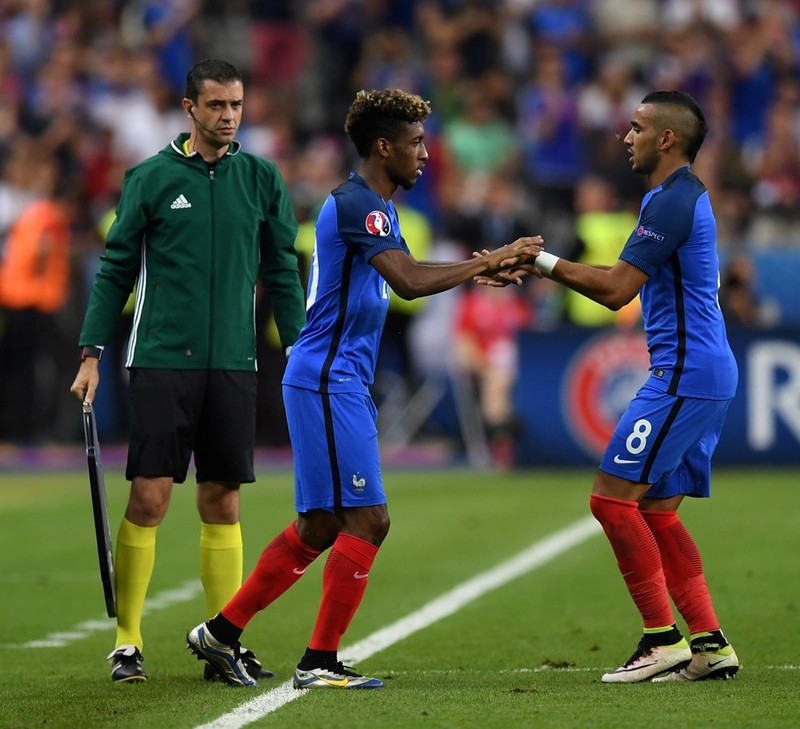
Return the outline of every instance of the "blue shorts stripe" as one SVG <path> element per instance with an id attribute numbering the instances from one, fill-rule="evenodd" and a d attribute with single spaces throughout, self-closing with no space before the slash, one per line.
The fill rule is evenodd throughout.
<path id="1" fill-rule="evenodd" d="M 641 482 L 645 483 L 649 482 L 650 473 L 661 446 L 664 442 L 679 412 L 684 401 L 684 398 L 678 397 L 675 402 L 659 431 L 650 454 L 646 460 L 642 473 Z"/>
<path id="2" fill-rule="evenodd" d="M 327 449 L 329 460 L 331 482 L 333 490 L 333 505 L 334 509 L 341 508 L 342 503 L 341 486 L 333 421 L 333 417 L 329 393 L 321 393 L 321 398 L 324 417 L 325 429 L 325 436 L 327 443 Z"/>
<path id="3" fill-rule="evenodd" d="M 294 458 L 295 484 L 295 509 L 301 513 L 315 509 L 334 511 L 338 509 L 386 504 L 381 474 L 377 430 L 377 411 L 369 394 L 354 392 L 324 393 L 284 384 L 283 395 Z"/>
<path id="4" fill-rule="evenodd" d="M 637 483 L 651 484 L 645 495 L 649 498 L 668 498 L 678 495 L 705 497 L 710 495 L 711 459 L 718 442 L 730 400 L 713 400 L 674 396 L 645 384 L 631 402 L 619 422 L 600 463 L 600 471 Z"/>

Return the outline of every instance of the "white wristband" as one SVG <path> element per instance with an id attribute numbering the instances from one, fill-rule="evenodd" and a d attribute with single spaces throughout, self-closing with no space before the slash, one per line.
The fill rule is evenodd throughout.
<path id="1" fill-rule="evenodd" d="M 559 257 L 553 254 L 544 251 L 539 253 L 534 262 L 534 267 L 540 271 L 546 276 L 550 276 L 556 264 L 560 259 Z"/>

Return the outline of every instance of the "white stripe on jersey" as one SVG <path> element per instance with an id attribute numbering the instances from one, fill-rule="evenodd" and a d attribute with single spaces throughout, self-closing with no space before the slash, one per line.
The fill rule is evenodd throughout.
<path id="1" fill-rule="evenodd" d="M 306 310 L 307 312 L 316 301 L 318 292 L 319 280 L 319 266 L 317 242 L 315 232 L 315 241 L 312 254 L 310 275 L 308 289 L 308 293 L 306 303 Z"/>
<path id="2" fill-rule="evenodd" d="M 146 246 L 143 241 L 142 248 L 140 269 L 136 288 L 134 316 L 127 349 L 125 366 L 129 368 L 132 364 L 137 338 L 138 329 L 141 319 L 145 296 L 145 288 L 147 275 L 146 260 Z"/>

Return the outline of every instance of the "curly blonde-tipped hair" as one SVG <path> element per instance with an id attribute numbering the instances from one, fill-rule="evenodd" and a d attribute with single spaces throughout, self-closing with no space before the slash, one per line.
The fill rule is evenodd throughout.
<path id="1" fill-rule="evenodd" d="M 382 90 L 360 90 L 350 107 L 344 126 L 344 130 L 355 146 L 359 156 L 364 159 L 368 158 L 374 141 L 381 137 L 394 140 L 407 124 L 422 123 L 431 112 L 430 104 L 419 96 L 397 89 L 386 89 Z"/>

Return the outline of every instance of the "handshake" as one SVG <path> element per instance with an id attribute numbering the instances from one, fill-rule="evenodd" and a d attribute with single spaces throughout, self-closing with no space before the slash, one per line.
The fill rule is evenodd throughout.
<path id="1" fill-rule="evenodd" d="M 486 249 L 472 253 L 474 257 L 482 259 L 486 265 L 486 271 L 474 277 L 474 281 L 479 284 L 497 287 L 502 287 L 511 284 L 521 285 L 525 276 L 533 274 L 540 278 L 550 275 L 559 257 L 544 251 L 542 236 L 532 236 L 522 237 L 507 245 L 492 251 Z"/>

